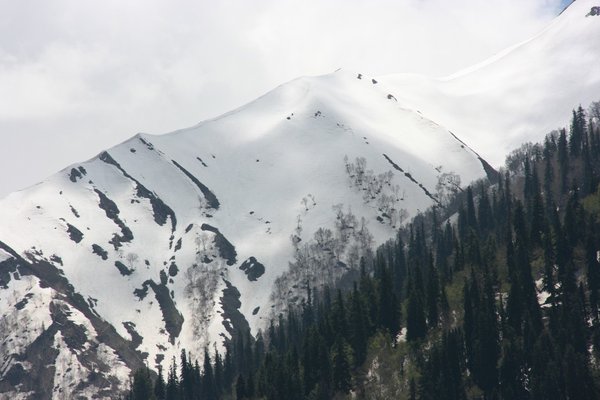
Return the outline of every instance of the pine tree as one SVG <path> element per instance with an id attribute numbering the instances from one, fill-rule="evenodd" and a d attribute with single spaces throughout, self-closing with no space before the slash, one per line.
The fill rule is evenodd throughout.
<path id="1" fill-rule="evenodd" d="M 481 191 L 479 200 L 478 215 L 479 226 L 480 232 L 485 233 L 489 231 L 493 224 L 493 220 L 492 209 L 487 191 L 486 191 L 484 186 L 482 183 L 481 187 Z"/>
<path id="2" fill-rule="evenodd" d="M 182 400 L 192 400 L 194 397 L 193 369 L 185 350 L 182 349 L 180 359 L 180 381 L 179 383 L 181 396 Z"/>
<path id="3" fill-rule="evenodd" d="M 154 387 L 154 394 L 157 400 L 164 400 L 165 398 L 165 386 L 166 386 L 163 375 L 162 369 L 163 368 L 159 366 L 158 371 L 158 376 L 155 382 Z"/>
<path id="4" fill-rule="evenodd" d="M 473 230 L 477 230 L 478 224 L 476 216 L 474 201 L 474 198 L 471 186 L 467 186 L 467 203 L 466 218 L 467 226 Z"/>
<path id="5" fill-rule="evenodd" d="M 389 332 L 393 337 L 399 332 L 399 326 L 398 305 L 397 298 L 393 290 L 393 287 L 390 275 L 386 267 L 382 267 L 379 280 L 380 284 L 378 293 L 379 293 L 378 305 L 379 315 L 378 322 L 381 327 Z"/>
<path id="6" fill-rule="evenodd" d="M 499 374 L 499 389 L 502 399 L 521 400 L 525 400 L 529 398 L 525 385 L 523 373 L 523 361 L 520 356 L 522 353 L 511 334 L 509 334 L 504 340 L 502 347 L 502 357 L 500 361 Z"/>
<path id="7" fill-rule="evenodd" d="M 340 335 L 344 338 L 349 338 L 349 331 L 347 319 L 346 314 L 346 309 L 344 300 L 342 295 L 341 290 L 337 290 L 337 295 L 332 307 L 332 313 L 331 322 L 332 332 L 335 332 L 336 335 Z"/>
<path id="8" fill-rule="evenodd" d="M 565 375 L 565 383 L 566 399 L 593 400 L 598 398 L 598 390 L 593 380 L 586 355 L 576 352 L 572 347 L 568 346 L 563 359 Z"/>
<path id="9" fill-rule="evenodd" d="M 156 398 L 154 394 L 152 379 L 150 375 L 150 370 L 146 367 L 138 369 L 134 374 L 131 395 L 131 400 L 155 400 Z"/>
<path id="10" fill-rule="evenodd" d="M 407 271 L 406 260 L 404 250 L 404 243 L 399 233 L 397 234 L 394 250 L 393 269 L 392 268 L 393 279 L 393 288 L 396 293 L 402 293 Z"/>
<path id="11" fill-rule="evenodd" d="M 414 379 L 411 378 L 409 382 L 409 400 L 417 400 L 417 390 L 416 385 Z"/>
<path id="12" fill-rule="evenodd" d="M 214 375 L 215 388 L 215 392 L 217 399 L 221 395 L 224 389 L 223 366 L 222 358 L 217 349 L 215 349 Z"/>
<path id="13" fill-rule="evenodd" d="M 355 366 L 361 366 L 365 360 L 367 351 L 367 331 L 366 327 L 367 323 L 365 314 L 365 310 L 356 282 L 355 282 L 351 298 L 350 313 L 350 341 L 354 354 L 354 358 Z"/>
<path id="14" fill-rule="evenodd" d="M 216 393 L 214 379 L 213 370 L 208 349 L 205 347 L 204 354 L 204 360 L 203 367 L 201 388 L 202 392 L 202 398 L 207 400 L 216 399 Z"/>
<path id="15" fill-rule="evenodd" d="M 600 291 L 600 263 L 598 260 L 596 247 L 597 239 L 595 234 L 595 230 L 591 227 L 586 239 L 586 274 L 589 293 L 591 313 L 594 321 L 598 322 L 600 317 L 599 313 Z"/>
<path id="16" fill-rule="evenodd" d="M 440 294 L 439 284 L 439 280 L 437 272 L 434 267 L 432 261 L 430 261 L 428 271 L 428 277 L 427 282 L 428 282 L 426 295 L 427 311 L 427 318 L 430 328 L 433 328 L 437 326 L 439 319 L 439 306 L 438 306 Z M 430 256 L 430 260 L 433 258 Z"/>
<path id="17" fill-rule="evenodd" d="M 585 113 L 582 107 L 580 105 L 577 110 L 573 110 L 572 116 L 571 129 L 569 139 L 569 148 L 570 152 L 574 157 L 578 157 L 581 153 L 581 151 L 585 135 L 586 135 L 586 120 Z"/>
<path id="18" fill-rule="evenodd" d="M 337 337 L 332 350 L 332 362 L 333 372 L 332 370 L 333 386 L 334 390 L 347 394 L 351 388 L 351 381 L 350 364 L 347 353 L 345 341 L 341 335 Z"/>
<path id="19" fill-rule="evenodd" d="M 407 334 L 407 341 L 413 341 L 421 339 L 427 334 L 427 328 L 425 316 L 424 305 L 422 299 L 423 297 L 422 280 L 418 278 L 420 277 L 420 271 L 416 270 L 414 273 L 415 276 L 414 281 L 409 287 L 406 322 Z"/>
<path id="20" fill-rule="evenodd" d="M 237 400 L 241 400 L 247 398 L 245 381 L 242 375 L 240 374 L 237 379 L 235 387 L 236 399 Z"/>
<path id="21" fill-rule="evenodd" d="M 560 132 L 558 143 L 558 159 L 560 175 L 560 193 L 562 194 L 566 193 L 568 186 L 568 176 L 569 168 L 568 164 L 569 160 L 567 145 L 566 132 L 563 128 Z"/>
<path id="22" fill-rule="evenodd" d="M 179 400 L 179 382 L 177 374 L 176 364 L 175 357 L 173 357 L 168 375 L 166 387 L 165 392 L 165 400 Z"/>
<path id="23" fill-rule="evenodd" d="M 562 374 L 561 367 L 556 348 L 550 333 L 545 329 L 537 340 L 533 350 L 531 374 L 531 391 L 533 400 L 544 400 L 552 398 L 557 399 L 565 399 L 565 394 L 561 388 Z"/>

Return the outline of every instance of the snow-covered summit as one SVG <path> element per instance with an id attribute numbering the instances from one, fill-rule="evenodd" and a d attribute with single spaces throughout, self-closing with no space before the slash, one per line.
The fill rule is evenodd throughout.
<path id="1" fill-rule="evenodd" d="M 166 135 L 139 134 L 85 162 L 64 169 L 36 186 L 11 194 L 0 202 L 0 392 L 11 398 L 110 398 L 127 388 L 129 371 L 145 364 L 164 366 L 184 348 L 199 355 L 204 346 L 222 346 L 224 341 L 249 328 L 255 334 L 269 319 L 300 299 L 305 281 L 314 287 L 335 282 L 343 273 L 356 269 L 362 252 L 394 236 L 396 228 L 429 205 L 443 205 L 449 195 L 475 179 L 495 175 L 487 160 L 498 166 L 508 151 L 528 140 L 540 140 L 549 130 L 565 124 L 571 108 L 597 99 L 600 87 L 599 17 L 587 16 L 594 2 L 578 0 L 540 34 L 477 66 L 440 80 L 402 74 L 374 78 L 357 72 L 338 71 L 324 76 L 299 78 L 230 113 Z"/>
<path id="2" fill-rule="evenodd" d="M 163 365 L 185 348 L 199 355 L 204 345 L 222 346 L 224 340 L 249 327 L 255 333 L 299 294 L 297 274 L 318 284 L 333 283 L 341 273 L 358 267 L 357 258 L 372 244 L 392 238 L 397 227 L 420 210 L 445 201 L 445 196 L 458 189 L 457 184 L 486 176 L 485 162 L 454 134 L 411 109 L 402 108 L 386 87 L 361 74 L 341 71 L 324 76 L 297 79 L 232 112 L 187 129 L 160 136 L 140 134 L 86 162 L 70 166 L 40 184 L 6 197 L 0 208 L 0 247 L 5 255 L 2 262 L 5 308 L 16 316 L 1 320 L 0 327 L 6 338 L 24 314 L 35 321 L 19 339 L 18 349 L 11 340 L 1 342 L 0 355 L 3 368 L 0 390 L 54 391 L 56 397 L 97 392 L 113 393 L 123 389 L 127 371 L 143 364 Z M 102 379 L 75 389 L 68 385 L 94 370 Z M 42 337 L 54 352 L 41 361 L 34 350 Z M 78 369 L 62 370 L 63 360 L 78 364 Z M 318 254 L 319 261 L 304 259 L 304 254 Z M 315 246 L 313 237 L 320 228 L 319 244 Z M 111 368 L 120 359 L 123 368 Z M 328 249 L 315 249 L 327 242 Z"/>
<path id="3" fill-rule="evenodd" d="M 572 109 L 580 104 L 585 107 L 591 102 L 600 99 L 600 16 L 587 16 L 592 7 L 600 5 L 596 0 L 576 0 L 548 26 L 536 36 L 512 47 L 481 63 L 445 78 L 437 79 L 405 74 L 396 74 L 377 78 L 384 84 L 393 88 L 400 103 L 421 111 L 430 118 L 459 134 L 495 166 L 501 165 L 507 153 L 527 141 L 541 141 L 546 133 L 568 124 Z"/>

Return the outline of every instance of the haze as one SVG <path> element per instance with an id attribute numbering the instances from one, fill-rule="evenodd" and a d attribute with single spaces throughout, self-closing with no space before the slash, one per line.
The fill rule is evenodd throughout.
<path id="1" fill-rule="evenodd" d="M 475 63 L 538 32 L 565 7 L 562 0 L 500 0 L 493 3 L 477 0 L 318 1 L 268 0 L 252 1 L 103 1 L 0 1 L 0 196 L 30 186 L 74 162 L 85 160 L 139 132 L 160 134 L 189 126 L 232 109 L 254 99 L 274 87 L 298 76 L 323 74 L 342 68 L 371 75 L 404 71 L 442 77 Z"/>

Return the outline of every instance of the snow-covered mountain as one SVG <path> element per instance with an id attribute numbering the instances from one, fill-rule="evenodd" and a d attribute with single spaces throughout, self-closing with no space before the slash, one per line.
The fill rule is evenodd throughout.
<path id="1" fill-rule="evenodd" d="M 444 200 L 444 194 L 456 189 L 458 175 L 464 183 L 485 175 L 484 162 L 452 133 L 410 109 L 401 108 L 385 88 L 365 76 L 340 71 L 323 77 L 298 79 L 282 86 L 242 108 L 191 128 L 158 137 L 140 134 L 86 162 L 69 167 L 32 188 L 9 195 L 1 203 L 2 316 L 0 323 L 1 390 L 54 392 L 58 398 L 124 389 L 130 367 L 167 362 L 183 348 L 199 355 L 204 345 L 220 344 L 237 330 L 250 326 L 255 333 L 286 303 L 280 300 L 298 295 L 297 274 L 318 284 L 334 280 L 343 272 L 358 267 L 358 257 L 373 240 L 378 244 L 394 235 L 394 228 L 421 209 Z M 319 232 L 320 251 L 309 250 L 318 228 L 330 229 Z M 302 260 L 304 252 L 322 257 L 320 263 Z M 293 260 L 297 269 L 287 270 Z"/>
<path id="2" fill-rule="evenodd" d="M 501 165 L 507 153 L 528 141 L 536 142 L 542 139 L 545 134 L 557 128 L 567 126 L 571 115 L 571 110 L 580 104 L 585 107 L 600 98 L 600 16 L 587 16 L 592 7 L 600 5 L 597 0 L 576 0 L 544 30 L 531 39 L 516 45 L 479 64 L 448 77 L 437 79 L 407 74 L 397 74 L 379 77 L 379 81 L 389 87 L 403 106 L 419 110 L 437 122 L 456 132 L 493 165 Z"/>
<path id="3" fill-rule="evenodd" d="M 501 159 L 507 150 L 527 139 L 542 139 L 548 117 L 553 125 L 561 122 L 557 110 L 566 114 L 575 105 L 595 99 L 600 50 L 593 42 L 600 27 L 600 17 L 585 17 L 591 3 L 579 0 L 539 36 L 484 64 L 441 81 L 401 75 L 378 78 L 342 71 L 319 77 L 301 78 L 281 86 L 242 108 L 190 128 L 159 136 L 139 134 L 85 162 L 68 167 L 34 187 L 7 196 L 0 204 L 0 398 L 109 398 L 127 387 L 129 371 L 145 364 L 166 366 L 184 348 L 198 355 L 204 346 L 222 346 L 225 339 L 248 327 L 254 333 L 301 296 L 306 280 L 315 286 L 336 281 L 343 273 L 357 270 L 359 257 L 371 246 L 394 236 L 395 228 L 431 205 L 444 203 L 448 195 L 476 178 L 494 177 L 494 170 L 479 154 Z M 591 43 L 566 48 L 572 38 Z M 490 118 L 488 129 L 479 129 L 485 118 Z M 536 132 L 523 131 L 522 125 L 536 127 Z M 568 76 L 568 81 L 555 82 L 557 75 Z"/>

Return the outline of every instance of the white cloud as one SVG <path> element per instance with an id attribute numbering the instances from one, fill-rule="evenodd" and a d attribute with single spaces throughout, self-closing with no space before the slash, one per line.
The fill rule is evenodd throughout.
<path id="1" fill-rule="evenodd" d="M 388 0 L 319 0 L 195 1 L 191 0 L 83 1 L 79 0 L 33 1 L 0 0 L 0 195 L 33 184 L 68 164 L 90 157 L 138 132 L 161 133 L 188 126 L 247 102 L 276 86 L 297 76 L 327 73 L 341 67 L 374 75 L 393 72 L 414 72 L 432 75 L 445 75 L 476 62 L 540 30 L 559 10 L 561 0 L 499 0 L 493 3 L 482 0 Z"/>

